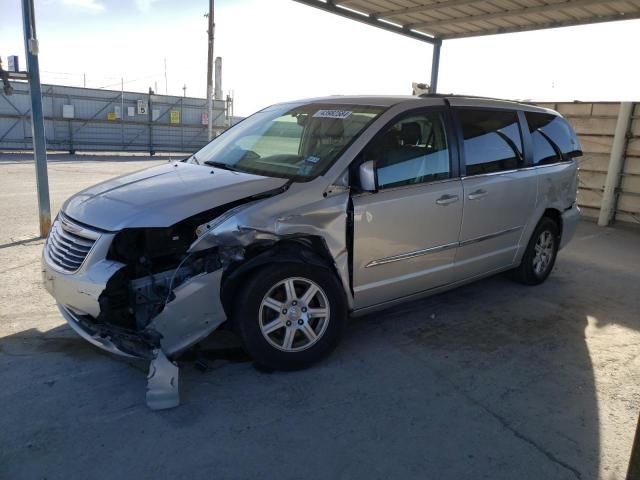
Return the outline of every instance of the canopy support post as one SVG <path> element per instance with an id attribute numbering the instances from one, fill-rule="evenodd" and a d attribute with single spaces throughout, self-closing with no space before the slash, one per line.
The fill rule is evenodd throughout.
<path id="1" fill-rule="evenodd" d="M 431 69 L 431 77 L 430 88 L 429 90 L 431 94 L 437 93 L 437 89 L 439 70 L 440 56 L 440 52 L 442 43 L 442 39 L 437 39 L 433 44 L 432 62 Z"/>
<path id="2" fill-rule="evenodd" d="M 629 130 L 633 114 L 634 104 L 631 102 L 621 102 L 614 136 L 612 146 L 608 168 L 598 222 L 598 226 L 607 226 L 614 219 L 616 211 L 618 194 L 618 190 L 621 180 L 621 175 L 624 169 L 625 155 L 625 151 L 627 146 Z"/>
<path id="3" fill-rule="evenodd" d="M 38 198 L 40 236 L 44 238 L 49 233 L 51 222 L 50 204 L 48 178 L 46 142 L 40 80 L 38 55 L 39 51 L 38 41 L 36 35 L 34 4 L 33 0 L 22 0 L 22 7 L 25 49 L 29 82 L 31 105 L 31 115 L 33 147 L 36 171 L 36 183 Z"/>

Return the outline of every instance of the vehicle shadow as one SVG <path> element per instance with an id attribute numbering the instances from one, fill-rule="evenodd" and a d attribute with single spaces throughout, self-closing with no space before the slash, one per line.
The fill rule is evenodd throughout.
<path id="1" fill-rule="evenodd" d="M 527 471 L 519 478 L 544 478 L 540 465 L 545 461 L 558 467 L 557 472 L 572 478 L 625 478 L 629 451 L 613 444 L 601 445 L 600 437 L 605 423 L 609 431 L 619 429 L 620 410 L 632 410 L 631 416 L 634 420 L 638 410 L 632 397 L 610 404 L 633 376 L 626 367 L 637 358 L 640 344 L 640 300 L 637 288 L 640 283 L 640 252 L 626 248 L 637 244 L 639 231 L 631 231 L 620 245 L 603 244 L 604 238 L 587 247 L 581 243 L 561 253 L 554 273 L 543 286 L 529 287 L 512 282 L 507 273 L 430 298 L 359 319 L 350 336 L 358 337 L 373 323 L 410 355 L 435 373 L 436 377 L 458 392 L 471 404 L 494 419 L 499 426 L 513 435 L 513 451 L 494 452 L 491 439 L 485 453 L 489 456 L 517 456 L 515 444 L 527 444 L 536 455 L 520 457 Z M 577 243 L 599 235 L 589 224 L 578 235 Z M 627 423 L 627 431 L 617 433 L 630 441 L 624 448 L 630 448 L 635 424 L 633 420 Z M 469 430 L 459 430 L 458 435 L 469 434 Z M 596 379 L 596 369 L 602 378 Z"/>
<path id="2" fill-rule="evenodd" d="M 285 373 L 256 371 L 225 332 L 213 335 L 206 344 L 179 359 L 182 405 L 168 412 L 150 412 L 144 405 L 145 362 L 121 360 L 99 351 L 62 326 L 43 333 L 26 331 L 0 340 L 0 378 L 5 388 L 2 395 L 7 425 L 0 430 L 0 452 L 0 477 L 11 478 L 69 478 L 69 474 L 93 478 L 155 475 L 210 479 L 212 473 L 221 478 L 316 478 L 561 479 L 624 478 L 628 453 L 609 434 L 607 445 L 602 444 L 602 431 L 636 423 L 625 420 L 631 406 L 608 399 L 621 395 L 618 386 L 628 381 L 626 363 L 636 354 L 640 328 L 638 291 L 640 273 L 633 267 L 640 253 L 618 258 L 587 238 L 594 231 L 588 226 L 571 250 L 561 253 L 556 269 L 545 285 L 524 287 L 501 275 L 449 292 L 349 321 L 343 344 L 329 357 L 309 370 Z M 139 450 L 123 447 L 123 433 L 128 445 L 146 445 Z M 596 377 L 610 374 L 608 383 Z"/>

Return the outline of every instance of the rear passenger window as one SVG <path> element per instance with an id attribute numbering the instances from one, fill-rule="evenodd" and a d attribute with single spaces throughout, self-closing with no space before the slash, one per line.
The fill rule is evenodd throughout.
<path id="1" fill-rule="evenodd" d="M 574 132 L 567 122 L 562 118 L 558 116 L 550 114 L 529 112 L 525 112 L 525 114 L 531 135 L 533 147 L 533 163 L 536 165 L 541 165 L 559 162 L 582 154 L 580 145 Z"/>
<path id="2" fill-rule="evenodd" d="M 396 123 L 377 138 L 366 148 L 366 158 L 375 160 L 378 187 L 382 189 L 430 182 L 449 178 L 450 170 L 448 143 L 441 113 L 434 112 L 416 115 L 404 119 Z"/>
<path id="3" fill-rule="evenodd" d="M 524 159 L 522 153 L 522 142 L 520 129 L 516 112 L 496 110 L 459 110 L 459 117 L 461 121 L 463 133 L 466 170 L 468 176 L 516 169 L 524 166 Z"/>

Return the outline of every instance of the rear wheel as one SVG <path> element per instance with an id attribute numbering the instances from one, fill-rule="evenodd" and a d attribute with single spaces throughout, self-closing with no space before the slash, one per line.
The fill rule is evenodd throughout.
<path id="1" fill-rule="evenodd" d="M 252 272 L 251 278 L 237 295 L 232 316 L 246 350 L 258 365 L 273 369 L 290 370 L 305 368 L 331 351 L 339 341 L 347 316 L 347 309 L 341 284 L 330 270 L 309 264 L 280 263 Z"/>
<path id="2" fill-rule="evenodd" d="M 522 283 L 529 285 L 536 285 L 544 282 L 551 272 L 555 263 L 556 258 L 559 245 L 559 228 L 556 222 L 552 219 L 548 217 L 543 217 L 538 224 L 530 240 L 519 267 L 514 270 L 514 275 L 516 279 Z"/>

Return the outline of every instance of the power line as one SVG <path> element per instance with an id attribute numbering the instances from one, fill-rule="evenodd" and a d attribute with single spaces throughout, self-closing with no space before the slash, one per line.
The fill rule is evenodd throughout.
<path id="1" fill-rule="evenodd" d="M 135 82 L 152 78 L 156 77 L 160 74 L 157 73 L 156 74 L 148 75 L 146 76 L 124 81 L 124 84 L 134 83 Z M 121 85 L 122 81 L 116 83 L 110 84 L 103 86 L 97 88 L 101 89 L 107 88 L 111 87 Z"/>

